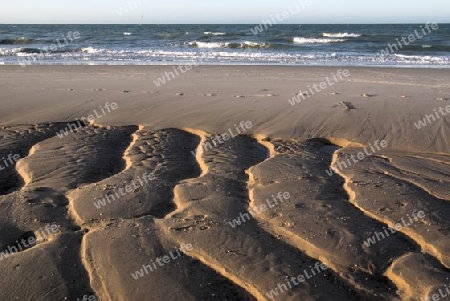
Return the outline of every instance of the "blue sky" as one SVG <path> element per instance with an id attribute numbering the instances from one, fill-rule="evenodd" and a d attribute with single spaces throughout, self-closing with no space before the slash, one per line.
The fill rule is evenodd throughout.
<path id="1" fill-rule="evenodd" d="M 283 12 L 289 8 L 307 0 L 230 0 L 225 1 L 211 0 L 166 0 L 162 1 L 150 0 L 78 0 L 74 1 L 56 0 L 18 0 L 3 4 L 0 13 L 0 23 L 105 23 L 148 23 L 153 24 L 176 23 L 261 23 L 261 19 L 267 19 L 272 15 Z M 310 0 L 312 5 L 304 9 L 299 13 L 286 19 L 284 23 L 306 24 L 311 23 L 423 23 L 427 22 L 450 23 L 450 0 L 329 0 Z M 124 13 L 127 6 L 129 11 Z M 122 16 L 118 13 L 122 9 Z"/>

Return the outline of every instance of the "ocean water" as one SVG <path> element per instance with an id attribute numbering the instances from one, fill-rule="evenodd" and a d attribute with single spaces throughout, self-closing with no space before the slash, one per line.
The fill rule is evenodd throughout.
<path id="1" fill-rule="evenodd" d="M 103 64 L 120 65 L 174 65 L 192 62 L 205 64 L 242 65 L 307 65 L 330 66 L 380 66 L 403 67 L 450 68 L 450 24 L 439 24 L 437 29 L 426 30 L 424 24 L 382 25 L 276 25 L 264 27 L 255 35 L 255 25 L 0 25 L 0 63 L 5 65 L 18 64 L 26 65 L 31 64 L 84 64 L 99 65 Z M 417 40 L 411 43 L 406 39 L 404 43 L 400 38 L 412 35 Z"/>

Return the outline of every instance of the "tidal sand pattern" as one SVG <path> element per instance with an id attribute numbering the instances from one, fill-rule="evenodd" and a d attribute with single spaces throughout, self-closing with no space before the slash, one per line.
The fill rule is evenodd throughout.
<path id="1" fill-rule="evenodd" d="M 448 294 L 450 282 L 450 167 L 448 118 L 443 118 L 419 130 L 405 120 L 417 120 L 440 106 L 450 105 L 446 98 L 449 93 L 448 74 L 442 77 L 440 71 L 413 71 L 413 76 L 398 70 L 351 70 L 354 76 L 322 93 L 316 102 L 311 98 L 292 107 L 287 100 L 304 84 L 283 83 L 281 72 L 293 77 L 294 69 L 284 68 L 243 73 L 229 69 L 230 78 L 209 68 L 210 78 L 195 70 L 189 82 L 207 81 L 201 88 L 181 82 L 159 89 L 142 85 L 142 70 L 156 76 L 160 69 L 125 68 L 120 76 L 105 67 L 97 67 L 88 77 L 99 77 L 94 87 L 79 68 L 69 71 L 53 67 L 64 79 L 45 87 L 34 79 L 21 95 L 40 98 L 45 94 L 61 98 L 59 102 L 46 101 L 48 113 L 41 113 L 32 100 L 22 101 L 11 87 L 1 84 L 7 103 L 13 99 L 27 106 L 34 115 L 1 113 L 0 141 L 0 268 L 3 272 L 0 290 L 2 300 L 81 300 L 88 295 L 100 300 L 385 300 L 423 301 L 435 294 Z M 118 110 L 89 124 L 80 124 L 76 118 L 88 115 L 104 101 L 117 102 Z M 30 74 L 11 67 L 3 77 L 29 79 Z M 425 92 L 429 98 L 429 107 L 418 105 Z M 49 68 L 36 69 L 45 77 L 52 76 Z M 239 127 L 241 121 L 252 121 L 252 127 Z M 317 119 L 297 119 L 306 112 Z M 309 76 L 318 79 L 325 68 Z M 228 139 L 217 140 L 223 133 L 229 133 Z M 338 102 L 350 102 L 352 107 L 342 106 Z M 425 74 L 427 83 L 417 82 Z M 251 82 L 240 90 L 240 82 Z M 163 107 L 170 101 L 173 111 Z M 285 114 L 275 113 L 284 107 Z M 60 134 L 70 126 L 66 136 Z M 306 73 L 299 74 L 305 82 Z"/>

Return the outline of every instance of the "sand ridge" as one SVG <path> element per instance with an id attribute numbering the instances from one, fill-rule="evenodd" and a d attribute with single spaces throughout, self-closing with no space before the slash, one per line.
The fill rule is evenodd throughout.
<path id="1" fill-rule="evenodd" d="M 86 291 L 92 290 L 102 300 L 126 300 L 145 292 L 129 275 L 143 263 L 149 251 L 145 245 L 149 243 L 159 246 L 154 256 L 182 243 L 191 243 L 195 249 L 184 256 L 195 261 L 220 281 L 232 282 L 234 291 L 249 299 L 268 300 L 266 293 L 283 281 L 286 275 L 298 275 L 315 260 L 326 264 L 333 270 L 310 279 L 321 289 L 317 291 L 310 286 L 297 286 L 283 294 L 283 298 L 295 300 L 301 296 L 306 300 L 327 300 L 329 295 L 342 294 L 337 300 L 378 297 L 387 300 L 412 298 L 416 293 L 425 296 L 438 282 L 429 281 L 420 284 L 421 289 L 414 289 L 417 279 L 404 278 L 398 270 L 406 268 L 401 262 L 406 255 L 418 257 L 429 267 L 420 271 L 439 271 L 440 279 L 448 274 L 443 266 L 420 253 L 420 248 L 445 264 L 446 242 L 430 227 L 434 222 L 426 218 L 429 240 L 419 228 L 411 226 L 369 248 L 364 247 L 363 242 L 370 233 L 381 230 L 383 224 L 394 225 L 389 218 L 358 202 L 361 187 L 376 189 L 380 181 L 402 181 L 423 191 L 429 208 L 444 206 L 445 201 L 427 193 L 422 187 L 440 187 L 437 181 L 426 180 L 441 178 L 445 171 L 430 167 L 436 160 L 446 162 L 447 157 L 435 154 L 431 160 L 421 153 L 386 152 L 372 156 L 345 170 L 335 169 L 336 159 L 360 149 L 358 144 L 346 143 L 347 147 L 336 146 L 324 139 L 287 140 L 256 136 L 241 135 L 204 152 L 198 151 L 214 136 L 202 131 L 169 129 L 154 131 L 144 126 L 106 127 L 98 125 L 79 128 L 66 140 L 54 136 L 29 146 L 29 154 L 17 163 L 18 174 L 28 177 L 13 195 L 27 201 L 29 197 L 65 200 L 60 206 L 64 213 L 62 232 L 49 241 L 21 253 L 33 255 L 35 249 L 44 247 L 63 236 L 75 234 L 80 237 L 78 259 L 82 264 Z M 154 171 L 155 179 L 132 193 L 99 209 L 92 203 L 118 183 L 127 183 L 145 171 Z M 233 228 L 230 222 L 283 190 L 292 196 L 287 200 Z M 416 161 L 414 168 L 426 169 L 429 178 L 421 180 L 411 169 L 400 178 L 393 178 L 389 175 L 405 165 L 404 159 Z M 381 167 L 376 183 L 354 188 L 356 175 Z M 148 228 L 153 236 L 133 234 L 140 240 L 121 247 L 120 239 L 136 231 L 141 232 Z M 71 161 L 63 165 L 44 165 L 48 158 L 65 160 L 69 155 Z M 106 265 L 121 266 L 128 272 L 118 271 L 112 279 L 106 269 Z M 125 262 L 118 264 L 115 252 L 120 249 L 128 254 Z M 98 240 L 107 245 L 113 242 L 115 247 L 99 251 Z M 177 294 L 194 297 L 195 291 L 183 292 L 181 287 Z M 338 174 L 331 177 L 324 171 L 331 166 Z M 164 268 L 147 276 L 154 280 L 158 273 L 168 273 Z M 138 249 L 133 257 L 128 251 L 134 243 Z M 155 199 L 156 210 L 148 207 L 150 199 Z M 351 287 L 352 293 L 346 294 L 339 287 Z M 294 268 L 300 257 L 306 265 Z M 383 275 L 389 278 L 394 285 L 384 283 Z M 379 251 L 391 257 L 376 257 Z M 44 187 L 59 187 L 52 192 Z M 95 166 L 96 172 L 92 173 L 89 166 Z M 108 149 L 115 144 L 115 153 Z M 41 218 L 49 215 L 43 210 Z M 136 203 L 141 198 L 147 202 Z M 158 286 L 170 285 L 158 282 Z M 266 272 L 257 272 L 262 267 Z"/>

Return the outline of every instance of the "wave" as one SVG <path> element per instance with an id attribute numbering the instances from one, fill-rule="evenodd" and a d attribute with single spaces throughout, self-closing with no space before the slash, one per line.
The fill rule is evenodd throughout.
<path id="1" fill-rule="evenodd" d="M 358 66 L 441 66 L 450 67 L 450 56 L 424 55 L 415 55 L 393 54 L 381 57 L 373 53 L 357 53 L 351 52 L 345 53 L 329 52 L 289 53 L 282 51 L 266 51 L 262 48 L 251 51 L 242 51 L 242 49 L 230 49 L 226 52 L 221 49 L 201 52 L 194 49 L 186 49 L 177 51 L 157 49 L 150 49 L 130 50 L 86 47 L 80 48 L 75 52 L 64 53 L 53 53 L 45 54 L 45 63 L 50 65 L 56 62 L 69 61 L 73 64 L 120 64 L 153 65 L 176 64 L 197 61 L 200 57 L 205 64 L 257 64 L 306 65 L 339 66 L 343 65 Z M 3 61 L 7 63 L 17 61 L 10 57 L 21 57 L 39 55 L 35 54 L 18 53 L 16 49 L 0 48 L 0 63 Z"/>
<path id="2" fill-rule="evenodd" d="M 20 53 L 31 54 L 39 53 L 44 52 L 44 51 L 37 48 L 21 48 L 19 51 Z"/>
<path id="3" fill-rule="evenodd" d="M 50 53 L 52 54 L 65 53 L 63 54 L 68 53 L 72 53 L 83 52 L 82 48 L 62 48 L 64 49 L 59 49 L 55 51 L 51 51 Z"/>
<path id="4" fill-rule="evenodd" d="M 5 45 L 25 44 L 31 44 L 32 42 L 32 40 L 30 40 L 24 37 L 19 37 L 21 38 L 12 38 L 4 39 L 0 40 L 0 44 Z"/>
<path id="5" fill-rule="evenodd" d="M 0 56 L 10 56 L 15 55 L 20 52 L 20 48 L 0 48 Z"/>
<path id="6" fill-rule="evenodd" d="M 363 36 L 361 34 L 353 33 L 323 33 L 323 37 L 341 38 L 350 37 L 359 37 Z"/>
<path id="7" fill-rule="evenodd" d="M 241 42 L 205 42 L 194 41 L 187 44 L 192 47 L 203 48 L 211 48 L 209 49 L 216 48 L 249 48 L 247 49 L 256 48 L 270 48 L 270 45 L 266 43 L 260 43 L 247 41 Z"/>
<path id="8" fill-rule="evenodd" d="M 91 47 L 83 47 L 85 48 L 80 48 L 80 51 L 86 53 L 91 54 L 95 54 L 99 53 L 103 51 L 103 49 L 98 49 Z"/>
<path id="9" fill-rule="evenodd" d="M 204 32 L 205 35 L 222 36 L 227 34 L 226 33 L 220 32 Z"/>
<path id="10" fill-rule="evenodd" d="M 187 44 L 192 47 L 205 48 L 227 48 L 230 44 L 231 43 L 221 42 L 205 42 L 194 41 Z"/>
<path id="11" fill-rule="evenodd" d="M 232 43 L 230 44 L 230 48 L 259 48 L 257 49 L 264 48 L 270 48 L 270 44 L 266 43 L 261 43 L 245 41 L 245 42 L 236 43 Z"/>
<path id="12" fill-rule="evenodd" d="M 343 39 L 336 39 L 318 38 L 310 38 L 298 37 L 294 37 L 292 41 L 296 44 L 320 44 L 333 43 L 344 42 L 347 40 Z"/>
<path id="13" fill-rule="evenodd" d="M 133 33 L 127 32 L 123 32 L 123 35 L 128 36 L 129 36 Z"/>
<path id="14" fill-rule="evenodd" d="M 419 53 L 440 52 L 446 52 L 446 53 L 450 52 L 450 44 L 449 46 L 445 45 L 441 45 L 421 44 L 412 44 L 408 45 L 404 45 L 398 52 L 403 53 L 401 52 L 412 51 Z"/>
<path id="15" fill-rule="evenodd" d="M 76 49 L 70 48 L 58 49 L 54 51 L 50 51 L 48 48 L 47 50 L 36 48 L 17 48 L 19 49 L 12 53 L 17 54 L 17 56 L 27 56 L 35 54 L 42 54 L 49 55 L 54 54 L 71 53 L 78 52 L 82 52 L 82 48 L 74 48 Z"/>
<path id="16" fill-rule="evenodd" d="M 421 64 L 448 64 L 450 63 L 450 59 L 449 57 L 429 56 L 430 55 L 425 56 L 415 55 L 410 55 L 397 54 L 393 55 L 398 59 L 399 62 L 403 62 Z"/>

